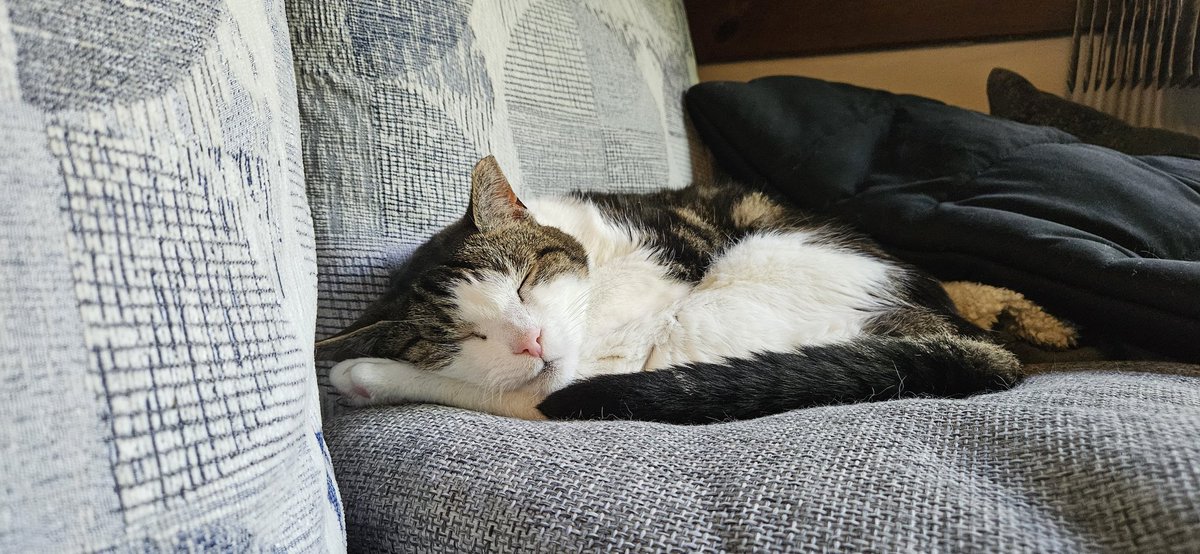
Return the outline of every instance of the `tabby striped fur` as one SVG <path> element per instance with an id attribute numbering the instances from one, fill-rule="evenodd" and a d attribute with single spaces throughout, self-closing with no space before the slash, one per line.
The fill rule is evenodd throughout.
<path id="1" fill-rule="evenodd" d="M 1016 359 L 959 316 L 937 281 L 886 254 L 871 241 L 840 225 L 804 214 L 736 183 L 698 183 L 684 189 L 644 194 L 585 193 L 520 201 L 491 156 L 475 166 L 467 215 L 429 240 L 393 276 L 388 292 L 346 331 L 317 345 L 320 357 L 343 361 L 331 371 L 330 382 L 353 404 L 434 402 L 517 417 L 626 417 L 688 423 L 761 415 L 798 407 L 914 394 L 963 395 L 1009 386 L 1019 370 Z"/>

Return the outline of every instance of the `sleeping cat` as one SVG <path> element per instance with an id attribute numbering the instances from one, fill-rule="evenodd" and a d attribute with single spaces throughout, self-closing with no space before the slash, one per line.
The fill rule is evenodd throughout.
<path id="1" fill-rule="evenodd" d="M 622 418 L 691 423 L 755 417 L 801 407 L 912 395 L 960 396 L 1010 387 L 1020 371 L 1017 359 L 959 316 L 936 280 L 885 254 L 871 241 L 840 226 L 813 218 L 733 183 L 698 183 L 684 189 L 644 194 L 586 194 L 519 200 L 494 159 L 488 156 L 474 167 L 467 215 L 429 239 L 392 278 L 388 291 L 345 331 L 316 345 L 321 359 L 343 360 L 330 371 L 330 383 L 353 405 L 430 402 L 521 418 Z"/>

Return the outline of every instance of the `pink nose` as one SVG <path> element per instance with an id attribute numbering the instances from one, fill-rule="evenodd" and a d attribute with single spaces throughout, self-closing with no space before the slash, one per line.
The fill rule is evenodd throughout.
<path id="1" fill-rule="evenodd" d="M 543 354 L 541 339 L 541 329 L 532 329 L 519 334 L 514 343 L 512 349 L 514 354 L 521 355 L 529 355 L 534 357 L 541 358 Z"/>

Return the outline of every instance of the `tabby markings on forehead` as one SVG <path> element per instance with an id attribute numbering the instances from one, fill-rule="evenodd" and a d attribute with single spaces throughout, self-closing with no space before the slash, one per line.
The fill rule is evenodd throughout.
<path id="1" fill-rule="evenodd" d="M 567 253 L 566 249 L 561 247 L 553 246 L 546 246 L 548 247 L 543 247 L 536 253 L 535 258 L 539 259 L 544 257 L 552 253 L 561 252 L 565 254 Z"/>
<path id="2" fill-rule="evenodd" d="M 479 266 L 466 261 L 450 259 L 441 265 L 449 269 L 456 270 L 456 273 L 464 274 L 478 270 Z"/>

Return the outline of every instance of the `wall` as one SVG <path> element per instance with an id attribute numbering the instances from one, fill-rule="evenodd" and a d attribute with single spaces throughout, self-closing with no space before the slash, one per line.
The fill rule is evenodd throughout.
<path id="1" fill-rule="evenodd" d="M 700 80 L 730 80 L 743 81 L 766 75 L 800 75 L 934 98 L 950 104 L 987 112 L 986 79 L 991 69 L 998 66 L 1013 70 L 1027 78 L 1040 89 L 1065 97 L 1071 47 L 1071 37 L 979 44 L 958 45 L 810 57 L 701 65 L 699 69 Z"/>

